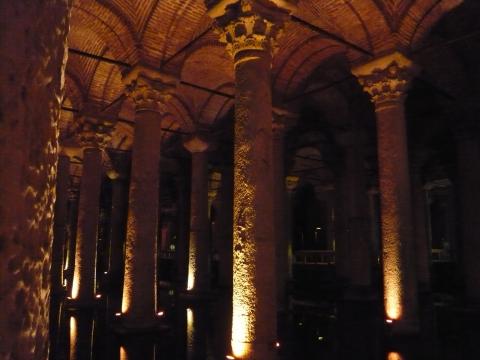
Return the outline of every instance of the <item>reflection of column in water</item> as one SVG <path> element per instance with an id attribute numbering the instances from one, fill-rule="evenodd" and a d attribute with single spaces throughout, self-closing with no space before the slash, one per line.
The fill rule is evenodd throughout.
<path id="1" fill-rule="evenodd" d="M 134 337 L 136 338 L 127 339 L 125 343 L 121 346 L 119 350 L 120 360 L 155 360 L 155 344 L 150 340 L 144 337 Z"/>
<path id="2" fill-rule="evenodd" d="M 188 360 L 203 360 L 206 358 L 207 350 L 208 320 L 206 316 L 206 309 L 201 307 L 195 308 L 186 308 L 186 318 L 187 322 L 186 327 L 186 352 Z"/>
<path id="3" fill-rule="evenodd" d="M 187 319 L 187 344 L 186 342 L 187 350 L 187 359 L 189 360 L 193 359 L 194 353 L 194 335 L 195 331 L 194 322 L 194 315 L 192 309 L 188 308 L 186 309 Z"/>
<path id="4" fill-rule="evenodd" d="M 81 316 L 76 315 L 72 315 L 70 318 L 70 360 L 90 360 L 92 357 L 93 323 L 93 319 L 90 317 L 85 315 Z"/>

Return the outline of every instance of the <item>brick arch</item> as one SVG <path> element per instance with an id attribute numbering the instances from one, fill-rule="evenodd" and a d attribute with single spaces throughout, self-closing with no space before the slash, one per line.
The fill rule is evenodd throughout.
<path id="1" fill-rule="evenodd" d="M 115 59 L 127 62 L 134 63 L 139 60 L 135 38 L 125 20 L 114 13 L 108 8 L 93 0 L 84 0 L 73 6 L 71 24 L 72 30 L 69 39 L 69 43 L 72 38 L 79 38 L 74 36 L 77 31 L 81 32 L 80 38 L 95 45 L 98 41 L 107 44 Z M 92 36 L 93 32 L 97 36 Z"/>
<path id="2" fill-rule="evenodd" d="M 299 43 L 296 41 L 292 41 L 290 46 L 282 44 L 283 52 L 277 55 L 282 61 L 274 61 L 273 70 L 273 87 L 277 93 L 287 97 L 295 93 L 319 64 L 334 54 L 346 50 L 343 46 L 333 42 L 320 35 L 315 35 L 305 38 Z"/>
<path id="3" fill-rule="evenodd" d="M 204 102 L 200 108 L 199 113 L 199 117 L 204 120 L 208 124 L 213 125 L 217 123 L 229 110 L 234 104 L 234 98 L 228 98 L 224 97 L 214 94 L 210 94 Z M 233 94 L 235 91 L 235 86 L 233 82 L 232 82 L 222 84 L 214 89 L 215 90 Z"/>
<path id="4" fill-rule="evenodd" d="M 183 1 L 160 1 L 156 7 L 152 9 L 142 35 L 142 46 L 144 50 L 145 61 L 153 66 L 157 66 L 165 59 L 172 55 L 181 47 L 190 41 L 193 34 L 198 25 L 206 15 L 206 10 L 202 2 L 191 0 Z"/>
<path id="5" fill-rule="evenodd" d="M 446 14 L 462 3 L 464 0 L 419 0 L 414 3 L 409 10 L 408 14 L 404 17 L 399 30 L 399 35 L 409 49 L 413 49 L 420 43 L 439 20 Z"/>

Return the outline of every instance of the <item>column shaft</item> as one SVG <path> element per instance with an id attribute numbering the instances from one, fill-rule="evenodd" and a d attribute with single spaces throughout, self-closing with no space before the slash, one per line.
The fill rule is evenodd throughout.
<path id="1" fill-rule="evenodd" d="M 156 275 L 157 253 L 156 249 L 158 232 L 159 184 L 161 135 L 161 126 L 159 115 L 152 111 L 139 111 L 136 116 L 136 122 L 133 146 L 129 201 L 129 205 L 125 251 L 125 263 L 124 282 L 122 302 L 122 310 L 127 324 L 137 327 L 150 326 L 154 317 L 156 306 Z"/>
<path id="2" fill-rule="evenodd" d="M 417 326 L 417 293 L 415 273 L 416 268 L 414 250 L 410 190 L 410 182 L 405 118 L 403 102 L 397 102 L 376 108 L 379 173 L 379 182 L 381 205 L 381 211 L 383 254 L 384 293 L 386 314 L 389 318 L 401 320 L 399 328 L 403 327 L 408 328 Z"/>
<path id="3" fill-rule="evenodd" d="M 273 139 L 273 161 L 272 165 L 274 186 L 273 191 L 273 197 L 274 225 L 273 234 L 276 245 L 276 262 L 277 284 L 277 303 L 280 310 L 286 310 L 287 304 L 287 286 L 289 274 L 288 255 L 288 237 L 286 232 L 287 228 L 287 219 L 286 208 L 287 196 L 285 182 L 284 138 L 283 129 L 275 129 Z"/>
<path id="4" fill-rule="evenodd" d="M 209 267 L 210 255 L 209 232 L 208 205 L 208 158 L 206 152 L 192 152 L 191 192 L 190 211 L 189 261 L 188 272 L 187 290 L 202 291 L 208 290 L 210 284 Z"/>
<path id="5" fill-rule="evenodd" d="M 272 149 L 272 115 L 270 73 L 271 59 L 269 51 L 253 50 L 242 52 L 243 58 L 236 60 L 235 72 L 236 84 L 234 158 L 234 208 L 233 229 L 234 233 L 233 254 L 233 304 L 232 347 L 235 354 L 246 355 L 245 358 L 272 359 L 272 345 L 276 338 L 276 277 L 275 254 L 276 248 L 273 233 L 273 196 Z"/>
<path id="6" fill-rule="evenodd" d="M 68 192 L 69 180 L 70 162 L 68 156 L 59 156 L 57 168 L 56 199 L 54 207 L 54 237 L 52 247 L 51 285 L 51 290 L 53 294 L 59 293 L 63 286 L 62 280 L 64 249 L 66 247 L 68 216 Z"/>
<path id="7" fill-rule="evenodd" d="M 232 286 L 232 227 L 233 207 L 233 174 L 231 168 L 225 168 L 222 174 L 222 181 L 219 195 L 220 199 L 219 204 L 219 210 L 217 214 L 217 231 L 219 242 L 218 252 L 219 254 L 219 284 L 224 287 L 231 288 Z"/>
<path id="8" fill-rule="evenodd" d="M 99 218 L 99 205 L 102 174 L 102 156 L 101 151 L 97 148 L 88 148 L 84 150 L 83 168 L 80 189 L 77 230 L 76 239 L 74 272 L 72 288 L 72 298 L 76 300 L 80 303 L 88 303 L 94 301 L 96 281 L 96 270 L 97 242 Z"/>

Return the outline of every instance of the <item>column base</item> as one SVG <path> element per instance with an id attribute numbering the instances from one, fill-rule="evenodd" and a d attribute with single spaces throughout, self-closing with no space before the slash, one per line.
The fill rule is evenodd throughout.
<path id="1" fill-rule="evenodd" d="M 157 332 L 162 331 L 167 331 L 171 328 L 163 317 L 153 317 L 149 320 L 140 320 L 129 319 L 126 317 L 122 317 L 122 315 L 116 315 L 111 325 L 111 327 L 115 333 L 124 335 L 131 334 L 144 334 Z"/>
<path id="2" fill-rule="evenodd" d="M 66 308 L 69 309 L 87 309 L 97 307 L 103 300 L 100 296 L 100 298 L 78 299 L 72 299 L 71 297 L 67 297 L 65 303 Z"/>
<path id="3" fill-rule="evenodd" d="M 210 301 L 214 299 L 218 296 L 218 292 L 217 292 L 213 290 L 184 290 L 179 292 L 179 296 L 181 300 L 187 301 Z"/>
<path id="4" fill-rule="evenodd" d="M 420 331 L 420 325 L 419 321 L 405 319 L 407 320 L 393 320 L 389 324 L 388 319 L 386 324 L 388 331 L 389 335 L 394 337 L 405 336 L 412 336 L 417 335 Z"/>

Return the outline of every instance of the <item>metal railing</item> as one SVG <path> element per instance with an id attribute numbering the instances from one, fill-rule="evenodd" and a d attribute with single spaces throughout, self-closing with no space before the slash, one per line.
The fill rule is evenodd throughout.
<path id="1" fill-rule="evenodd" d="M 303 251 L 298 251 L 294 253 L 293 260 L 293 264 L 298 265 L 331 265 L 335 264 L 335 252 L 331 250 L 301 250 Z"/>

